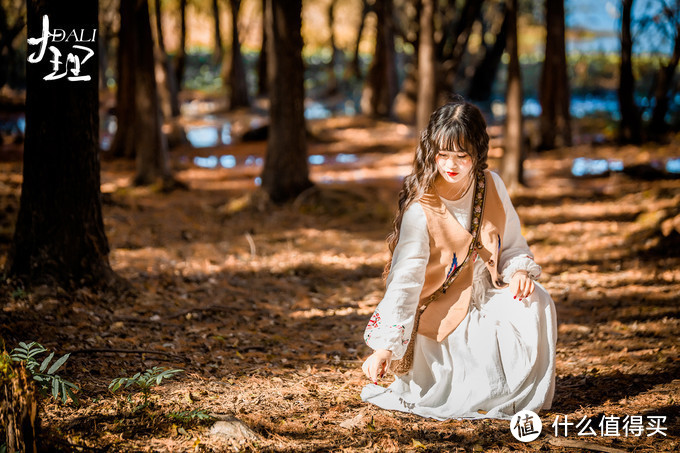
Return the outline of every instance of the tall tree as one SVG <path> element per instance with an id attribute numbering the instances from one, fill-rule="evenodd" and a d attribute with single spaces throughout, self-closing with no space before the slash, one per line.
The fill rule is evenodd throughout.
<path id="1" fill-rule="evenodd" d="M 336 94 L 338 90 L 338 83 L 336 73 L 336 66 L 338 62 L 338 56 L 339 52 L 335 41 L 334 24 L 334 10 L 338 0 L 331 0 L 331 1 L 328 7 L 327 13 L 329 32 L 329 42 L 331 49 L 331 56 L 328 68 L 329 79 L 327 85 L 326 94 L 331 95 Z"/>
<path id="2" fill-rule="evenodd" d="M 273 202 L 281 203 L 292 199 L 311 186 L 307 161 L 306 131 L 304 113 L 304 96 L 301 25 L 302 0 L 267 0 L 266 17 L 268 40 L 268 73 L 270 100 L 270 131 L 264 168 L 262 175 L 262 186 Z"/>
<path id="3" fill-rule="evenodd" d="M 672 55 L 666 64 L 661 64 L 656 77 L 655 94 L 655 103 L 649 127 L 649 131 L 651 136 L 658 139 L 667 131 L 667 126 L 665 121 L 665 117 L 669 106 L 669 93 L 676 69 L 680 61 L 680 2 L 676 2 L 674 7 L 668 7 L 663 9 L 662 13 L 670 24 L 672 29 L 674 46 Z"/>
<path id="4" fill-rule="evenodd" d="M 641 118 L 639 110 L 634 100 L 635 82 L 632 69 L 632 45 L 631 22 L 631 13 L 633 5 L 633 0 L 622 0 L 621 31 L 621 47 L 620 78 L 618 91 L 621 119 L 619 127 L 619 141 L 626 143 L 641 143 Z"/>
<path id="5" fill-rule="evenodd" d="M 261 48 L 258 59 L 258 95 L 263 96 L 267 95 L 268 91 L 267 66 L 267 48 L 268 46 L 267 41 L 266 10 L 266 4 L 267 0 L 262 0 L 262 31 Z"/>
<path id="6" fill-rule="evenodd" d="M 245 107 L 250 105 L 247 88 L 245 68 L 240 46 L 240 42 L 238 28 L 238 16 L 240 8 L 241 0 L 230 0 L 232 16 L 232 42 L 231 61 L 229 75 L 229 84 L 230 88 L 229 105 L 230 109 L 235 109 L 241 107 Z"/>
<path id="7" fill-rule="evenodd" d="M 572 142 L 570 114 L 570 94 L 567 70 L 565 43 L 565 17 L 563 0 L 545 0 L 546 20 L 546 37 L 545 54 L 540 81 L 539 96 L 541 106 L 540 125 L 541 140 L 539 145 L 539 149 L 551 149 L 555 147 L 557 138 L 559 145 L 570 146 Z"/>
<path id="8" fill-rule="evenodd" d="M 9 14 L 4 4 L 0 4 L 0 65 L 3 69 L 0 72 L 0 88 L 12 79 L 15 64 L 14 63 L 16 52 L 12 44 L 15 39 L 26 25 L 24 16 L 19 8 L 18 4 L 14 3 L 6 6 L 13 6 L 14 10 Z M 10 15 L 13 17 L 10 24 Z"/>
<path id="9" fill-rule="evenodd" d="M 506 11 L 508 23 L 507 45 L 506 49 L 509 55 L 507 87 L 506 96 L 507 112 L 504 127 L 504 151 L 501 163 L 501 175 L 506 185 L 511 190 L 523 182 L 523 121 L 521 108 L 523 96 L 522 92 L 521 73 L 518 55 L 517 22 L 518 0 L 506 0 Z"/>
<path id="10" fill-rule="evenodd" d="M 79 42 L 86 50 L 73 48 L 73 43 L 52 41 L 48 44 L 62 53 L 60 69 L 69 71 L 65 76 L 54 80 L 44 80 L 53 70 L 51 62 L 54 57 L 48 50 L 40 59 L 39 46 L 29 43 L 27 71 L 26 110 L 26 138 L 24 150 L 23 177 L 20 206 L 8 264 L 9 274 L 20 277 L 29 285 L 48 284 L 69 288 L 84 286 L 108 286 L 117 280 L 108 262 L 109 246 L 104 230 L 100 197 L 100 166 L 98 140 L 99 123 L 97 42 Z M 84 29 L 89 37 L 98 26 L 98 4 L 89 0 L 73 0 L 67 9 L 57 0 L 30 0 L 27 5 L 28 38 L 48 38 L 43 35 L 43 17 L 48 16 L 50 29 Z M 73 54 L 80 64 L 80 71 L 77 75 L 73 65 L 66 64 L 67 54 Z M 79 76 L 83 80 L 68 80 Z"/>
<path id="11" fill-rule="evenodd" d="M 186 35 L 187 37 L 186 28 L 186 12 L 188 0 L 180 0 L 179 6 L 180 22 L 180 35 L 179 44 L 175 58 L 175 72 L 178 89 L 182 89 L 184 81 L 184 75 L 186 63 Z"/>
<path id="12" fill-rule="evenodd" d="M 168 146 L 171 148 L 180 144 L 184 144 L 188 143 L 185 131 L 180 122 L 180 104 L 177 83 L 173 69 L 165 47 L 163 30 L 161 18 L 162 17 L 161 0 L 154 0 L 155 11 L 156 37 L 154 49 L 156 81 L 158 89 L 159 99 L 163 117 L 167 119 L 167 125 L 169 128 L 166 135 L 168 142 Z"/>
<path id="13" fill-rule="evenodd" d="M 162 123 L 161 112 L 157 91 L 154 66 L 154 54 L 149 12 L 147 0 L 120 0 L 120 6 L 121 28 L 120 26 L 118 57 L 119 83 L 117 97 L 117 122 L 118 128 L 111 147 L 112 152 L 117 156 L 135 157 L 137 162 L 134 183 L 139 185 L 156 183 L 159 179 L 167 189 L 175 184 L 170 172 L 167 154 L 167 142 L 161 130 Z"/>
<path id="14" fill-rule="evenodd" d="M 347 76 L 359 79 L 361 78 L 360 61 L 359 52 L 361 39 L 365 25 L 367 15 L 371 9 L 367 0 L 362 0 L 362 9 L 361 16 L 354 47 L 353 56 L 347 67 Z"/>
<path id="15" fill-rule="evenodd" d="M 221 62 L 223 57 L 223 48 L 221 36 L 220 12 L 219 9 L 219 0 L 212 0 L 212 5 L 214 26 L 213 30 L 214 34 L 214 43 L 215 47 L 213 53 L 213 61 L 217 64 Z"/>
<path id="16" fill-rule="evenodd" d="M 491 97 L 493 85 L 496 78 L 501 60 L 506 47 L 507 29 L 507 17 L 504 4 L 502 2 L 502 19 L 500 27 L 496 35 L 492 45 L 485 45 L 485 50 L 484 57 L 475 69 L 469 88 L 468 95 L 471 100 L 480 101 L 488 101 Z"/>
<path id="17" fill-rule="evenodd" d="M 436 77 L 434 39 L 434 18 L 435 0 L 422 0 L 422 6 L 420 14 L 420 23 L 418 55 L 418 92 L 416 112 L 416 120 L 417 130 L 424 130 L 427 126 L 431 114 L 435 107 L 436 99 Z"/>
<path id="18" fill-rule="evenodd" d="M 376 44 L 373 58 L 364 88 L 361 101 L 361 108 L 364 113 L 370 116 L 381 117 L 389 117 L 392 113 L 392 104 L 398 91 L 398 83 L 395 58 L 396 54 L 394 44 L 394 33 L 393 4 L 392 0 L 375 0 L 374 9 L 377 17 Z"/>
<path id="19" fill-rule="evenodd" d="M 474 23 L 480 16 L 483 0 L 466 0 L 464 4 L 459 18 L 455 25 L 450 25 L 446 28 L 451 31 L 449 39 L 443 38 L 438 47 L 438 58 L 442 63 L 444 74 L 440 79 L 444 84 L 437 88 L 443 96 L 455 90 L 455 78 L 465 53 Z M 450 8 L 455 8 L 456 0 L 449 0 Z M 448 32 L 444 34 L 448 37 Z"/>

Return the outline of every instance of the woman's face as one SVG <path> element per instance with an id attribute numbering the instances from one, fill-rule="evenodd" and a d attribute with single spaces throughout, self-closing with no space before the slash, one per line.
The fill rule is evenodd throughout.
<path id="1" fill-rule="evenodd" d="M 439 174 L 446 182 L 456 184 L 465 181 L 467 181 L 473 168 L 473 162 L 471 156 L 463 151 L 449 150 L 440 150 L 435 158 Z"/>

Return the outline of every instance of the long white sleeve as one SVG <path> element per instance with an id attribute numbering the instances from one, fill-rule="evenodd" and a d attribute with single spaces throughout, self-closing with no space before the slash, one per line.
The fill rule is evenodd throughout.
<path id="1" fill-rule="evenodd" d="M 534 260 L 525 238 L 521 235 L 521 226 L 519 218 L 505 186 L 500 176 L 495 173 L 491 172 L 497 191 L 502 202 L 506 216 L 506 221 L 503 239 L 499 261 L 499 271 L 504 282 L 509 283 L 514 273 L 519 270 L 526 270 L 532 279 L 538 278 L 541 273 L 541 268 Z"/>
<path id="2" fill-rule="evenodd" d="M 365 330 L 364 338 L 369 347 L 375 350 L 380 349 L 386 349 L 392 351 L 394 359 L 399 359 L 403 357 L 412 334 L 415 312 L 417 308 L 425 277 L 425 272 L 429 257 L 429 236 L 426 219 L 423 209 L 418 203 L 414 203 L 404 213 L 401 224 L 399 240 L 393 254 L 391 269 L 386 282 L 387 286 L 385 294 L 372 316 Z"/>

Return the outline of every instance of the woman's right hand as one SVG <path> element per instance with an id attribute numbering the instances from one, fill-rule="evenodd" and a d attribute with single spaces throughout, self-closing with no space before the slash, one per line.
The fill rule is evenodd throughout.
<path id="1" fill-rule="evenodd" d="M 382 377 L 389 366 L 392 356 L 392 352 L 384 349 L 380 349 L 373 352 L 373 354 L 366 359 L 362 365 L 362 369 L 367 377 L 375 384 L 377 384 L 377 378 Z"/>

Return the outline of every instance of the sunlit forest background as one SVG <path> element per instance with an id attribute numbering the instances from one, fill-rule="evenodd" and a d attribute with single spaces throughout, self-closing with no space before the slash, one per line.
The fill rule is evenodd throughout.
<path id="1" fill-rule="evenodd" d="M 673 0 L 75 0 L 0 0 L 0 342 L 0 451 L 527 451 L 678 451 L 680 289 L 680 1 Z M 552 409 L 541 413 L 544 434 L 527 446 L 514 439 L 505 420 L 435 422 L 362 404 L 362 362 L 371 350 L 362 342 L 363 330 L 384 291 L 383 270 L 389 255 L 385 239 L 390 231 L 403 178 L 410 172 L 415 146 L 431 112 L 456 93 L 481 107 L 490 135 L 489 167 L 503 176 L 522 222 L 522 231 L 543 270 L 540 281 L 552 295 L 558 311 L 557 386 Z M 51 50 L 37 63 L 26 62 L 38 48 L 26 41 L 41 36 L 45 14 L 52 29 L 96 29 L 96 42 L 78 42 L 95 53 L 80 69 L 90 81 L 43 80 L 51 71 Z M 588 437 L 556 430 L 553 421 L 591 422 L 595 434 Z M 65 58 L 76 42 L 53 43 Z M 617 435 L 605 435 L 615 417 L 621 424 Z M 624 419 L 638 423 L 639 431 L 623 429 Z"/>

